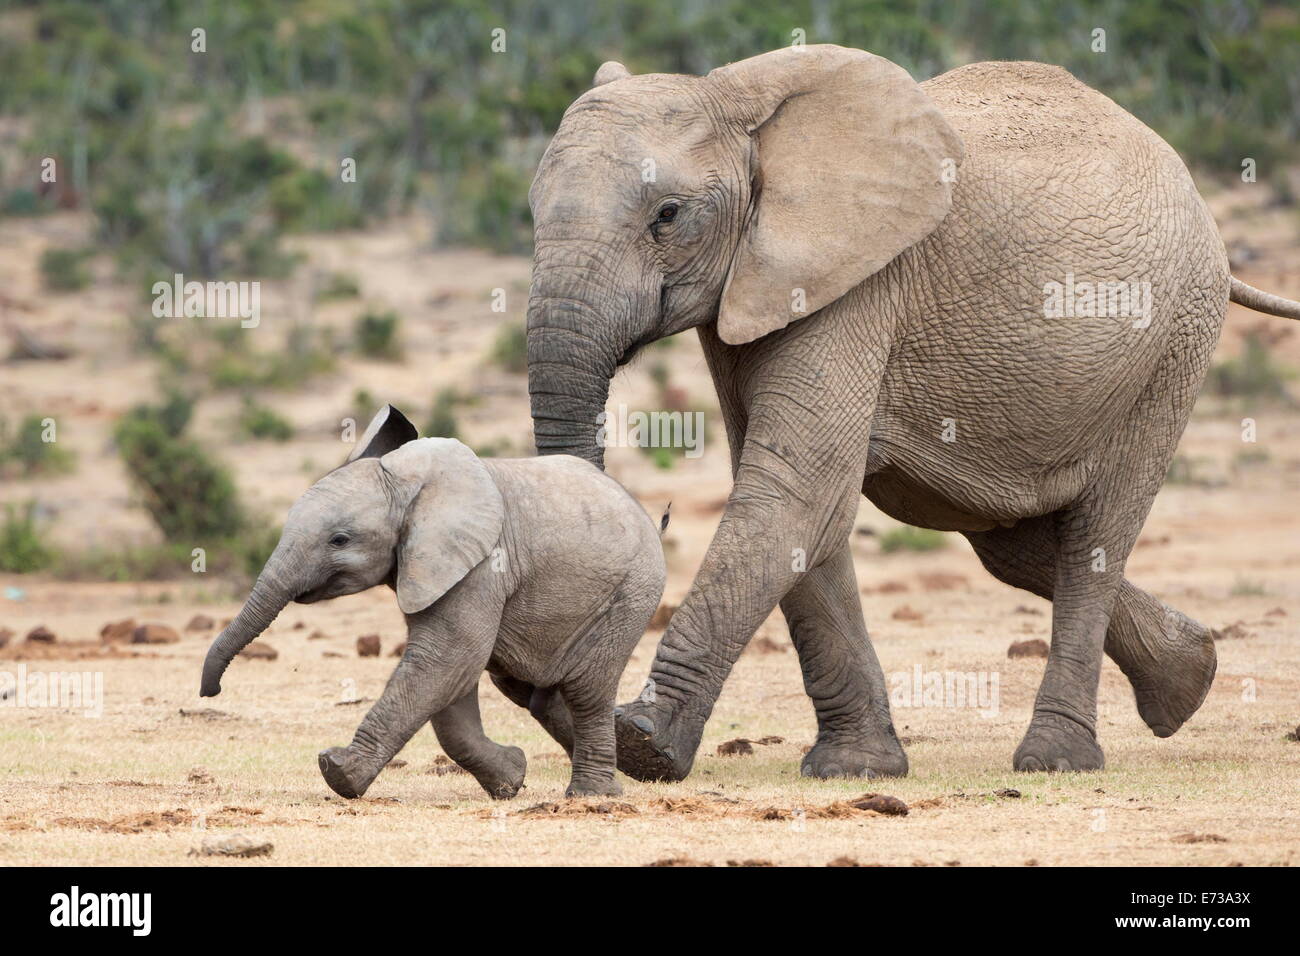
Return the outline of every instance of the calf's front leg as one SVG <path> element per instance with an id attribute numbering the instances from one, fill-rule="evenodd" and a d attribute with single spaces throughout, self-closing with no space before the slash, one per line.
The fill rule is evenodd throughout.
<path id="1" fill-rule="evenodd" d="M 472 580 L 486 565 L 482 565 L 426 610 L 407 616 L 408 638 L 406 650 L 380 698 L 364 718 L 348 747 L 333 747 L 319 753 L 319 766 L 327 784 L 339 795 L 351 799 L 363 795 L 378 774 L 426 722 L 474 690 L 490 656 L 501 617 L 503 602 L 483 598 L 483 590 L 474 586 Z"/>

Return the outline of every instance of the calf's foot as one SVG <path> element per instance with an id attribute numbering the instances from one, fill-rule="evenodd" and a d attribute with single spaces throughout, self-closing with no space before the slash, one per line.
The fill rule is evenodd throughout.
<path id="1" fill-rule="evenodd" d="M 476 780 L 493 799 L 503 800 L 515 797 L 522 786 L 526 774 L 527 762 L 526 756 L 520 748 L 512 746 L 501 746 L 495 758 L 470 771 Z"/>
<path id="2" fill-rule="evenodd" d="M 350 799 L 354 799 L 362 796 L 378 774 L 378 770 L 372 770 L 369 763 L 347 747 L 332 747 L 318 753 L 318 766 L 326 782 L 337 795 Z"/>

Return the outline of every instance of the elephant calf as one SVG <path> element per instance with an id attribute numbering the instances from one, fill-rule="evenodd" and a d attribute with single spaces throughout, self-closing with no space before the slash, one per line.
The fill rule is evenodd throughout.
<path id="1" fill-rule="evenodd" d="M 290 600 L 308 604 L 386 583 L 393 588 L 408 625 L 407 647 L 382 696 L 359 726 L 350 745 L 323 750 L 318 762 L 328 785 L 348 799 L 363 795 L 376 776 L 426 721 L 431 721 L 442 748 L 495 798 L 513 798 L 524 781 L 524 752 L 489 741 L 481 726 L 477 696 L 480 674 L 486 669 L 505 694 L 528 709 L 568 750 L 573 763 L 568 796 L 617 794 L 613 706 L 619 678 L 661 597 L 666 572 L 657 528 L 642 508 L 616 481 L 584 461 L 568 456 L 513 460 L 480 460 L 458 440 L 419 438 L 411 423 L 390 405 L 375 417 L 347 463 L 319 480 L 290 510 L 282 535 L 239 614 L 214 642 L 204 663 L 201 695 L 215 696 L 230 659 L 263 631 Z"/>

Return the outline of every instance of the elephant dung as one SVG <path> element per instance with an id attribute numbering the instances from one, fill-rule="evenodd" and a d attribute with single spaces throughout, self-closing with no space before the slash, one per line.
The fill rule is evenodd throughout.
<path id="1" fill-rule="evenodd" d="M 180 642 L 180 635 L 176 630 L 166 625 L 154 623 L 146 623 L 135 628 L 132 634 L 132 643 L 139 644 L 167 644 Z"/>
<path id="2" fill-rule="evenodd" d="M 202 614 L 195 614 L 185 626 L 185 631 L 208 631 L 216 627 L 216 622 L 212 617 Z"/>
<path id="3" fill-rule="evenodd" d="M 720 744 L 717 748 L 717 756 L 748 756 L 754 753 L 751 741 L 744 738 L 738 738 Z"/>
<path id="4" fill-rule="evenodd" d="M 873 793 L 868 793 L 851 802 L 851 806 L 860 810 L 868 810 L 887 815 L 906 816 L 909 812 L 909 808 L 901 799 L 888 795 Z"/>
<path id="5" fill-rule="evenodd" d="M 380 655 L 381 649 L 381 640 L 379 634 L 370 634 L 358 637 L 356 642 L 357 652 L 360 657 L 376 657 Z"/>
<path id="6" fill-rule="evenodd" d="M 1007 654 L 1008 658 L 1048 658 L 1049 646 L 1041 637 L 1022 641 L 1013 642 L 1008 649 Z"/>
<path id="7" fill-rule="evenodd" d="M 57 638 L 53 631 L 43 625 L 38 625 L 27 634 L 25 640 L 30 643 L 36 643 L 51 644 L 56 642 Z"/>
<path id="8" fill-rule="evenodd" d="M 260 641 L 253 641 L 239 652 L 239 656 L 250 659 L 273 661 L 278 658 L 278 652 L 267 643 Z"/>
<path id="9" fill-rule="evenodd" d="M 136 622 L 132 617 L 120 621 L 107 623 L 101 628 L 100 635 L 103 643 L 130 643 L 136 628 Z"/>

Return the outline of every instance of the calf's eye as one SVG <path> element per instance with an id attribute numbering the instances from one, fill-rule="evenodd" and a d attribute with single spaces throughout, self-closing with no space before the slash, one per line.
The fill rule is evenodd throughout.
<path id="1" fill-rule="evenodd" d="M 341 547 L 347 544 L 349 540 L 349 536 L 341 532 L 333 535 L 330 539 L 329 543 L 335 547 Z"/>

